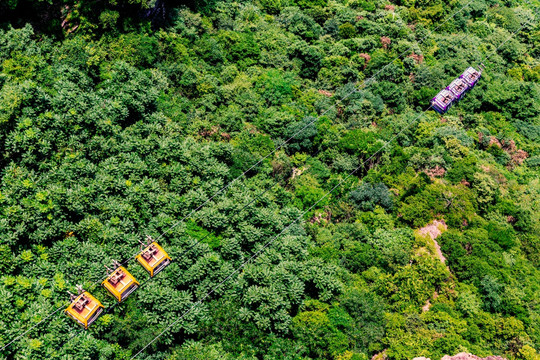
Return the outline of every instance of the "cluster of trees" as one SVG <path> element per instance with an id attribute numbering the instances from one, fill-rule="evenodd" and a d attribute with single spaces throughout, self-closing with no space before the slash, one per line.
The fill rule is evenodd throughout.
<path id="1" fill-rule="evenodd" d="M 525 3 L 492 0 L 454 1 L 310 0 L 200 1 L 190 9 L 172 1 L 45 1 L 15 0 L 1 3 L 0 48 L 0 348 L 67 302 L 66 292 L 81 284 L 110 308 L 115 301 L 96 283 L 112 259 L 127 260 L 137 252 L 139 238 L 163 235 L 160 241 L 175 261 L 153 280 L 132 261 L 127 267 L 143 285 L 123 303 L 111 308 L 85 333 L 60 312 L 0 352 L 0 359 L 128 359 L 271 240 L 272 244 L 161 336 L 140 358 L 148 360 L 213 359 L 333 359 L 337 360 L 436 358 L 462 351 L 530 360 L 540 357 L 540 253 L 540 88 L 540 27 L 532 7 Z M 487 68 L 477 87 L 443 117 L 433 112 L 422 113 L 435 93 L 467 67 L 483 61 Z M 437 218 L 447 226 L 435 241 L 419 230 Z M 438 258 L 438 244 L 446 261 Z M 199 211 L 191 212 L 211 198 Z"/>

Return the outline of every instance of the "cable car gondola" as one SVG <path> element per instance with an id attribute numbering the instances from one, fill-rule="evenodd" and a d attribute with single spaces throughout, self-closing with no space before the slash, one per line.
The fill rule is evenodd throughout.
<path id="1" fill-rule="evenodd" d="M 459 100 L 469 89 L 469 87 L 465 81 L 461 78 L 457 78 L 446 88 L 450 91 L 451 91 L 455 98 L 454 102 L 455 101 Z"/>
<path id="2" fill-rule="evenodd" d="M 153 277 L 167 266 L 169 265 L 172 260 L 162 247 L 155 242 L 150 236 L 146 236 L 147 244 L 141 242 L 141 251 L 136 257 L 137 261 L 148 271 L 151 277 Z"/>
<path id="3" fill-rule="evenodd" d="M 441 114 L 446 113 L 452 105 L 461 99 L 463 95 L 474 87 L 480 78 L 484 67 L 482 63 L 478 71 L 472 67 L 467 68 L 464 73 L 457 78 L 447 87 L 439 92 L 431 101 L 432 106 L 434 110 Z"/>
<path id="4" fill-rule="evenodd" d="M 432 100 L 432 105 L 435 110 L 441 114 L 443 114 L 449 110 L 449 109 L 452 105 L 455 98 L 451 91 L 450 91 L 446 89 L 442 89 Z"/>
<path id="5" fill-rule="evenodd" d="M 101 284 L 120 302 L 124 300 L 134 291 L 138 288 L 139 282 L 122 266 L 117 261 L 113 261 L 113 269 L 109 269 L 107 266 L 108 276 Z"/>
<path id="6" fill-rule="evenodd" d="M 83 290 L 82 286 L 77 285 L 78 295 L 75 295 L 70 293 L 71 303 L 65 311 L 66 314 L 86 329 L 96 320 L 103 311 L 104 307 L 99 301 L 90 294 Z"/>

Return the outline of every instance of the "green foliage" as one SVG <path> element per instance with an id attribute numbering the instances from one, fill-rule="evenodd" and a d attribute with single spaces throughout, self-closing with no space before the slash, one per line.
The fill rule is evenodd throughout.
<path id="1" fill-rule="evenodd" d="M 339 144 L 340 148 L 364 159 L 368 158 L 372 155 L 380 148 L 380 144 L 377 143 L 377 139 L 378 137 L 376 133 L 372 131 L 368 131 L 361 129 L 357 129 L 359 130 L 354 130 L 347 133 L 341 138 Z"/>
<path id="2" fill-rule="evenodd" d="M 323 197 L 325 193 L 318 181 L 311 175 L 300 176 L 300 177 L 295 183 L 295 195 L 301 202 L 299 208 L 306 209 L 315 205 L 317 201 Z M 331 200 L 327 197 L 317 204 L 319 208 L 323 207 L 329 203 Z"/>
<path id="3" fill-rule="evenodd" d="M 353 25 L 349 23 L 346 23 L 339 26 L 339 36 L 344 39 L 347 39 L 354 38 L 356 34 L 356 29 Z"/>
<path id="4" fill-rule="evenodd" d="M 350 193 L 350 197 L 351 201 L 360 209 L 363 211 L 374 211 L 376 204 L 388 210 L 392 208 L 393 204 L 393 200 L 388 188 L 384 184 L 380 183 L 376 184 L 364 183 L 356 190 Z"/>
<path id="5" fill-rule="evenodd" d="M 277 106 L 288 103 L 292 100 L 294 94 L 293 91 L 298 86 L 293 74 L 289 73 L 283 73 L 277 70 L 272 69 L 261 76 L 257 82 L 261 95 L 267 102 L 268 106 Z"/>
<path id="6" fill-rule="evenodd" d="M 383 299 L 375 294 L 369 292 L 352 289 L 342 296 L 341 301 L 342 306 L 348 313 L 352 321 L 348 334 L 353 338 L 360 350 L 367 353 L 378 348 L 378 344 L 385 334 L 384 313 L 386 309 L 386 305 Z"/>
<path id="7" fill-rule="evenodd" d="M 340 313 L 340 310 L 332 308 L 326 304 L 315 301 L 307 301 L 304 305 L 305 309 L 298 314 L 293 320 L 292 329 L 294 336 L 304 343 L 309 350 L 308 354 L 314 358 L 325 358 L 331 355 L 335 356 L 346 351 L 349 342 L 347 336 L 339 329 L 343 327 L 349 327 L 352 319 L 345 313 Z"/>
<path id="8" fill-rule="evenodd" d="M 0 348 L 67 302 L 66 293 L 80 283 L 108 307 L 89 330 L 65 343 L 75 332 L 75 324 L 60 311 L 0 353 L 1 359 L 129 359 L 165 328 L 165 332 L 141 357 L 148 359 L 327 359 L 344 360 L 437 358 L 465 351 L 484 357 L 495 354 L 510 359 L 535 359 L 540 346 L 539 279 L 539 104 L 538 30 L 530 4 L 473 1 L 460 11 L 462 3 L 422 0 L 329 2 L 325 0 L 198 1 L 189 9 L 171 1 L 10 1 L 0 4 L 0 260 Z M 142 285 L 127 300 L 113 307 L 112 298 L 98 285 L 112 259 L 131 260 L 145 235 L 155 236 L 173 258 L 172 264 L 152 279 L 133 260 L 125 264 Z M 431 111 L 420 114 L 433 96 L 466 68 L 482 61 L 487 65 L 479 84 L 443 117 Z"/>
<path id="9" fill-rule="evenodd" d="M 316 39 L 321 35 L 322 29 L 320 25 L 315 22 L 312 18 L 297 8 L 293 7 L 288 7 L 281 12 L 280 20 L 289 32 L 300 37 L 304 40 L 308 41 L 312 41 Z M 306 3 L 308 1 L 300 0 Z"/>
<path id="10" fill-rule="evenodd" d="M 315 78 L 319 71 L 321 67 L 322 54 L 317 47 L 312 46 L 305 43 L 298 43 L 295 47 L 293 51 L 293 56 L 298 59 L 299 59 L 301 63 L 300 68 L 299 75 L 305 78 Z"/>
<path id="11" fill-rule="evenodd" d="M 192 342 L 185 343 L 180 349 L 175 351 L 170 358 L 170 360 L 190 359 L 199 360 L 219 360 L 232 359 L 232 356 L 223 349 L 221 344 L 214 344 L 206 345 L 199 342 Z"/>
<path id="12" fill-rule="evenodd" d="M 431 184 L 426 186 L 424 190 L 415 195 L 406 198 L 399 210 L 403 219 L 417 227 L 421 227 L 437 216 L 437 214 L 444 214 L 448 222 L 458 227 L 472 218 L 476 208 L 476 201 L 471 190 L 460 184 L 455 186 L 447 186 L 436 184 Z"/>
<path id="13" fill-rule="evenodd" d="M 120 15 L 117 11 L 105 10 L 100 14 L 99 18 L 102 25 L 105 29 L 114 29 L 119 19 Z"/>

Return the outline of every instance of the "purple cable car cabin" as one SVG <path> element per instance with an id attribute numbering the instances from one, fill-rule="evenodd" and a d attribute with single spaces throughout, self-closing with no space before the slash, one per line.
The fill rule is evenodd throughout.
<path id="1" fill-rule="evenodd" d="M 464 80 L 468 85 L 469 89 L 475 86 L 481 76 L 481 71 L 478 71 L 472 67 L 469 67 L 459 78 Z"/>
<path id="2" fill-rule="evenodd" d="M 462 96 L 469 90 L 469 86 L 468 85 L 463 79 L 459 78 L 453 81 L 446 89 L 452 92 L 452 93 L 455 97 L 455 101 L 461 99 Z"/>
<path id="3" fill-rule="evenodd" d="M 437 111 L 438 113 L 443 114 L 450 108 L 455 97 L 451 91 L 446 89 L 442 89 L 431 101 L 433 109 Z"/>
<path id="4" fill-rule="evenodd" d="M 474 87 L 480 78 L 484 68 L 484 64 L 480 64 L 479 71 L 471 67 L 467 68 L 463 74 L 456 79 L 447 87 L 439 92 L 431 101 L 432 106 L 434 110 L 441 114 L 446 113 L 453 103 L 459 101 L 466 92 Z"/>

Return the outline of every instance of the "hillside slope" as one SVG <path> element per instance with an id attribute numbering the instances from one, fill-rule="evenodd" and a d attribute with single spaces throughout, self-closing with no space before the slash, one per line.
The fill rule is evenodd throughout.
<path id="1" fill-rule="evenodd" d="M 0 7 L 0 135 L 0 359 L 223 359 L 310 359 L 367 360 L 379 354 L 387 359 L 439 358 L 460 353 L 532 360 L 540 357 L 540 85 L 540 28 L 535 1 L 318 0 L 200 1 L 191 9 L 172 1 L 11 0 Z M 470 66 L 487 66 L 477 86 L 443 117 L 428 108 L 432 97 Z M 61 312 L 79 283 L 103 303 L 106 310 L 86 332 Z M 112 260 L 123 261 L 142 286 L 120 305 L 99 284 Z M 156 238 L 174 261 L 153 279 L 132 259 L 146 235 Z M 447 228 L 433 241 L 425 226 L 443 223 Z"/>

